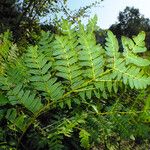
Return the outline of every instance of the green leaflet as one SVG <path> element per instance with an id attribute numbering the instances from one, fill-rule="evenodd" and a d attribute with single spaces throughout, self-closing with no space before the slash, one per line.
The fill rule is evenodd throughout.
<path id="1" fill-rule="evenodd" d="M 25 91 L 24 90 L 21 84 L 19 85 L 18 85 L 13 89 L 9 90 L 7 94 L 9 102 L 13 105 L 20 104 L 25 107 L 30 111 L 33 113 L 35 113 L 39 111 L 43 106 L 43 104 L 41 102 L 40 98 L 37 98 L 35 93 L 32 92 L 32 94 L 29 90 Z"/>
<path id="2" fill-rule="evenodd" d="M 124 54 L 126 58 L 126 61 L 127 65 L 131 63 L 136 65 L 137 66 L 149 66 L 150 65 L 150 61 L 146 59 L 144 59 L 140 57 L 136 56 L 136 55 L 129 52 L 125 54 Z"/>

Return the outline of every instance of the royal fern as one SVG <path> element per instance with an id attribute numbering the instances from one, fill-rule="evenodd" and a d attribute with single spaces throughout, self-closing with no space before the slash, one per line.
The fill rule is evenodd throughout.
<path id="1" fill-rule="evenodd" d="M 48 137 L 49 141 L 47 144 L 50 149 L 63 149 L 63 141 L 64 137 L 71 138 L 75 131 L 79 133 L 80 145 L 84 148 L 88 149 L 91 147 L 90 143 L 94 136 L 99 137 L 100 132 L 110 134 L 106 127 L 102 127 L 106 120 L 110 120 L 113 125 L 115 116 L 108 118 L 103 116 L 118 111 L 111 108 L 107 108 L 108 112 L 103 113 L 101 107 L 105 106 L 108 97 L 111 98 L 114 94 L 123 89 L 144 89 L 150 85 L 150 76 L 145 72 L 144 67 L 148 67 L 150 64 L 149 60 L 141 57 L 141 54 L 147 50 L 145 46 L 145 32 L 140 33 L 132 39 L 126 37 L 122 37 L 123 52 L 120 53 L 118 41 L 114 34 L 110 31 L 107 32 L 106 42 L 104 47 L 96 43 L 95 34 L 97 17 L 92 18 L 86 27 L 79 22 L 77 26 L 65 20 L 64 19 L 60 27 L 60 34 L 52 35 L 49 33 L 42 32 L 39 42 L 34 46 L 29 46 L 25 53 L 20 56 L 16 55 L 17 47 L 7 39 L 4 38 L 0 46 L 0 100 L 0 106 L 10 106 L 3 109 L 7 112 L 1 117 L 7 120 L 9 129 L 21 132 L 21 135 L 17 143 L 20 147 L 20 143 L 24 135 L 33 124 L 35 129 L 42 132 L 40 136 Z M 39 120 L 42 115 L 51 111 L 55 113 L 55 112 L 59 111 L 65 114 L 64 120 L 59 117 L 60 121 L 49 121 L 46 124 Z M 144 112 L 149 112 L 149 98 L 143 108 Z M 96 127 L 98 133 L 90 131 L 90 125 Z M 114 103 L 113 108 L 119 103 L 113 101 Z M 89 119 L 92 114 L 94 119 Z M 103 121 L 102 125 L 97 125 Z M 98 105 L 103 102 L 102 106 Z M 120 119 L 120 114 L 119 114 L 118 119 Z M 100 114 L 103 117 L 98 117 Z"/>

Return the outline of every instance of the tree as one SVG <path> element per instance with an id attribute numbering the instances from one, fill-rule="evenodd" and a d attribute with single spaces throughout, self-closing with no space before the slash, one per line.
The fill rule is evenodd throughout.
<path id="1" fill-rule="evenodd" d="M 149 35 L 150 27 L 150 21 L 149 19 L 144 17 L 144 15 L 141 15 L 139 11 L 140 10 L 133 7 L 126 7 L 123 12 L 120 12 L 118 18 L 118 22 L 112 25 L 110 28 L 116 35 L 120 40 L 121 36 L 122 35 L 126 35 L 124 36 L 132 37 L 132 36 L 137 34 L 142 30 L 146 32 L 147 34 L 146 41 L 148 49 L 149 47 L 150 49 L 150 45 L 147 43 L 150 43 L 149 41 L 150 37 L 149 38 L 150 33 Z"/>
<path id="2" fill-rule="evenodd" d="M 17 0 L 10 0 L 12 1 L 8 0 L 1 0 L 0 3 L 0 33 L 1 33 L 7 29 L 13 29 L 13 24 L 14 24 L 16 20 L 16 16 L 20 15 L 19 14 L 19 10 L 18 12 L 16 5 L 14 5 L 16 1 Z"/>
<path id="3" fill-rule="evenodd" d="M 90 8 L 94 6 L 99 4 L 100 3 L 96 1 L 95 3 L 90 4 L 87 6 L 79 8 L 79 10 L 73 11 L 68 8 L 67 4 L 67 0 L 21 0 L 23 1 L 17 0 L 1 0 L 0 3 L 0 27 L 1 25 L 0 33 L 2 33 L 8 29 L 12 31 L 15 38 L 17 41 L 20 37 L 22 40 L 22 37 L 26 36 L 29 38 L 37 33 L 39 33 L 41 29 L 40 19 L 46 16 L 52 21 L 45 25 L 48 29 L 52 29 L 52 31 L 56 28 L 52 26 L 56 26 L 56 22 L 60 22 L 59 18 L 57 18 L 60 13 L 66 18 L 66 19 L 71 20 L 74 22 L 80 17 L 85 15 Z M 44 26 L 43 24 L 42 27 Z"/>
<path id="4" fill-rule="evenodd" d="M 61 7 L 60 9 L 59 4 L 60 2 L 57 0 L 22 0 L 24 1 L 16 0 L 1 0 L 0 3 L 0 24 L 1 28 L 0 31 L 1 33 L 8 29 L 12 31 L 13 33 L 13 34 L 17 40 L 25 34 L 27 34 L 33 31 L 37 32 L 38 28 L 40 27 L 39 24 L 39 19 L 44 16 L 48 13 L 52 13 L 53 11 L 53 14 L 59 11 L 61 11 Z M 62 3 L 66 3 L 66 0 L 63 0 Z"/>

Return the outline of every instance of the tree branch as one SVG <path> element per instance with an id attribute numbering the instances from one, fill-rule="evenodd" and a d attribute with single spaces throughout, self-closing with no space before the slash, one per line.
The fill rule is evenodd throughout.
<path id="1" fill-rule="evenodd" d="M 19 15 L 16 23 L 16 27 L 18 27 L 19 26 L 21 21 L 22 21 L 23 17 L 26 16 L 27 13 L 29 9 L 32 5 L 32 4 L 35 2 L 31 0 L 26 8 L 23 8 L 25 6 L 22 7 L 23 9 L 23 12 Z M 23 6 L 25 3 L 25 1 L 23 1 Z"/>

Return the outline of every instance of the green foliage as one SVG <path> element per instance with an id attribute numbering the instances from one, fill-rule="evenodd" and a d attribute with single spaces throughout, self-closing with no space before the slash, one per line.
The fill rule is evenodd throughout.
<path id="1" fill-rule="evenodd" d="M 80 139 L 81 138 L 80 142 L 81 140 L 81 146 L 88 149 L 90 146 L 89 142 L 89 138 L 90 134 L 86 131 L 83 129 L 82 129 L 79 134 Z"/>
<path id="2" fill-rule="evenodd" d="M 150 63 L 148 59 L 143 58 L 138 54 L 146 51 L 144 40 L 146 35 L 142 31 L 132 39 L 126 37 L 122 37 L 122 43 L 124 51 L 120 53 L 118 42 L 114 34 L 110 31 L 107 32 L 106 42 L 104 47 L 96 43 L 94 32 L 96 28 L 97 17 L 95 16 L 85 27 L 79 22 L 77 26 L 63 19 L 61 27 L 61 34 L 52 35 L 48 32 L 42 32 L 39 42 L 34 46 L 29 46 L 25 53 L 20 56 L 12 54 L 14 44 L 9 41 L 7 36 L 5 41 L 6 32 L 2 37 L 0 55 L 3 60 L 1 66 L 4 66 L 0 75 L 0 106 L 2 106 L 1 116 L 1 129 L 4 128 L 3 139 L 0 141 L 9 145 L 9 141 L 5 138 L 5 134 L 10 137 L 14 137 L 15 145 L 19 150 L 25 145 L 27 149 L 63 149 L 71 146 L 88 149 L 101 143 L 109 142 L 111 137 L 116 138 L 119 134 L 121 138 L 139 137 L 138 136 L 148 137 L 146 133 L 150 132 L 145 121 L 149 122 L 149 98 L 146 93 L 147 102 L 140 98 L 140 94 L 140 90 L 145 89 L 150 85 L 150 77 L 145 71 L 145 67 L 149 67 Z M 134 98 L 131 97 L 135 90 L 139 90 Z M 8 130 L 16 134 L 8 135 Z M 67 139 L 70 139 L 70 145 L 67 144 Z M 139 130 L 143 125 L 145 130 Z M 2 123 L 5 119 L 5 127 Z M 9 58 L 13 58 L 11 62 Z M 125 96 L 126 90 L 128 94 Z M 129 91 L 133 93 L 128 93 Z"/>
<path id="3" fill-rule="evenodd" d="M 64 17 L 68 20 L 75 22 L 80 19 L 87 16 L 88 13 L 91 8 L 96 6 L 102 2 L 103 0 L 90 3 L 87 6 L 81 7 L 75 10 L 71 10 L 69 7 L 68 1 L 66 0 L 35 0 L 1 0 L 0 5 L 1 5 L 0 10 L 0 34 L 8 30 L 11 30 L 13 35 L 13 41 L 19 43 L 19 48 L 21 48 L 21 52 L 25 50 L 27 45 L 32 43 L 32 44 L 36 42 L 42 29 L 46 31 L 49 30 L 55 34 L 58 30 L 58 25 L 61 21 L 63 16 Z"/>

